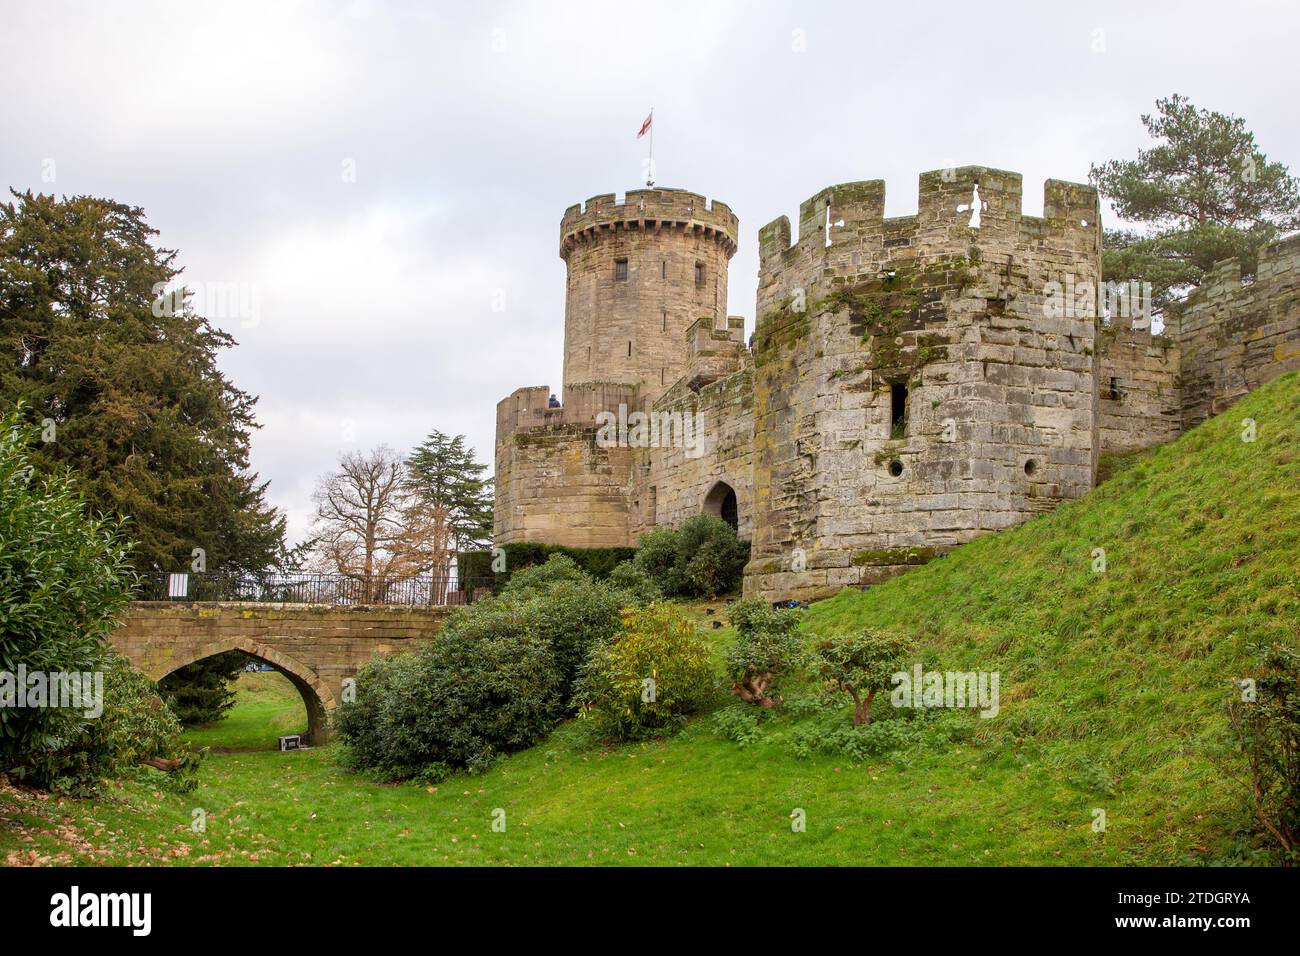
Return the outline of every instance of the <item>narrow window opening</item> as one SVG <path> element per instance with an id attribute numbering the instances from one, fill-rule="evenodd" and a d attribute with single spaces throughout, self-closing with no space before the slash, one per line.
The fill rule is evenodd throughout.
<path id="1" fill-rule="evenodd" d="M 705 283 L 705 265 L 701 262 L 697 262 L 695 265 L 695 283 L 697 287 L 702 287 Z"/>
<path id="2" fill-rule="evenodd" d="M 631 357 L 632 353 L 632 342 L 630 341 L 628 342 L 627 353 L 628 357 Z"/>
<path id="3" fill-rule="evenodd" d="M 1109 399 L 1113 401 L 1118 401 L 1121 397 L 1117 382 L 1117 378 L 1113 377 L 1110 379 L 1109 392 Z"/>
<path id="4" fill-rule="evenodd" d="M 890 387 L 891 405 L 891 440 L 905 437 L 906 429 L 908 389 L 906 383 L 892 383 Z"/>
<path id="5" fill-rule="evenodd" d="M 615 273 L 614 275 L 615 281 L 626 281 L 628 277 L 628 260 L 625 258 L 615 259 Z"/>
<path id="6" fill-rule="evenodd" d="M 667 332 L 667 313 L 665 309 L 662 314 L 662 331 Z"/>
<path id="7" fill-rule="evenodd" d="M 661 278 L 666 279 L 667 277 L 667 264 L 665 259 L 661 263 Z"/>
<path id="8" fill-rule="evenodd" d="M 967 226 L 977 229 L 981 227 L 981 211 L 986 211 L 988 207 L 987 202 L 982 200 L 978 190 L 978 181 L 973 186 L 971 202 L 967 204 L 958 204 L 957 212 L 971 211 L 971 216 Z"/>

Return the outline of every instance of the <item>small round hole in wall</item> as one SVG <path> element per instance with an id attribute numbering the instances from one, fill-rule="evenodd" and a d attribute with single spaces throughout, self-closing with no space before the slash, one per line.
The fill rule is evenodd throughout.
<path id="1" fill-rule="evenodd" d="M 1038 462 L 1034 459 L 1029 459 L 1024 466 L 1024 471 L 1027 476 L 1032 476 L 1038 471 Z"/>
<path id="2" fill-rule="evenodd" d="M 896 477 L 900 477 L 903 473 L 904 468 L 902 463 L 900 460 L 896 459 L 890 462 L 888 466 L 888 471 L 891 476 Z"/>

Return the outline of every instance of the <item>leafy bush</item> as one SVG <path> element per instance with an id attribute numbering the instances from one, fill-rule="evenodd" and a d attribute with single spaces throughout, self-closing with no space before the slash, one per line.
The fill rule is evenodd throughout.
<path id="1" fill-rule="evenodd" d="M 660 602 L 625 614 L 625 631 L 613 640 L 594 649 L 580 677 L 577 692 L 581 717 L 608 739 L 635 740 L 669 733 L 679 728 L 689 714 L 700 711 L 717 691 L 710 665 L 710 646 L 698 633 L 693 623 L 678 608 Z"/>
<path id="2" fill-rule="evenodd" d="M 766 710 L 738 704 L 734 704 L 719 709 L 713 716 L 714 729 L 719 735 L 736 743 L 743 748 L 762 740 L 764 719 L 770 712 Z"/>
<path id="3" fill-rule="evenodd" d="M 679 564 L 681 571 L 683 592 L 688 596 L 711 598 L 739 587 L 749 555 L 749 544 L 739 541 L 734 529 L 720 518 L 709 515 L 700 515 L 685 521 L 680 529 Z"/>
<path id="4" fill-rule="evenodd" d="M 876 693 L 890 687 L 892 675 L 905 669 L 913 649 L 906 639 L 892 635 L 877 635 L 867 630 L 843 635 L 817 644 L 817 674 L 854 699 L 854 727 L 871 723 L 871 704 Z"/>
<path id="5" fill-rule="evenodd" d="M 711 598 L 739 587 L 749 552 L 748 544 L 739 540 L 730 525 L 715 516 L 701 515 L 687 520 L 678 529 L 660 528 L 641 536 L 634 561 L 637 567 L 652 579 L 666 595 Z"/>
<path id="6" fill-rule="evenodd" d="M 1254 700 L 1235 699 L 1229 708 L 1230 724 L 1238 747 L 1245 760 L 1249 776 L 1254 820 L 1278 846 L 1283 864 L 1294 865 L 1300 852 L 1300 652 L 1290 647 L 1275 645 L 1267 648 L 1253 647 L 1259 663 L 1254 679 Z"/>
<path id="7" fill-rule="evenodd" d="M 457 554 L 457 566 L 460 579 L 474 586 L 491 586 L 496 593 L 500 593 L 516 573 L 530 567 L 544 563 L 553 555 L 559 554 L 571 558 L 583 572 L 599 580 L 606 578 L 619 563 L 632 559 L 637 549 L 629 547 L 597 548 L 579 548 L 530 542 L 517 542 L 499 546 L 504 558 L 504 569 L 493 572 L 494 551 L 462 551 Z"/>
<path id="8" fill-rule="evenodd" d="M 664 596 L 661 589 L 652 577 L 636 565 L 634 561 L 624 561 L 613 569 L 607 580 L 608 585 L 623 595 L 624 605 L 631 606 L 649 604 L 661 600 Z"/>
<path id="9" fill-rule="evenodd" d="M 780 678 L 784 673 L 799 665 L 803 658 L 803 646 L 796 632 L 800 618 L 799 612 L 788 609 L 775 609 L 768 603 L 754 599 L 745 599 L 732 606 L 729 616 L 730 623 L 737 629 L 737 639 L 726 655 L 728 676 L 733 682 L 733 693 L 747 703 L 767 708 L 775 706 L 781 699 L 772 694 Z"/>
<path id="10" fill-rule="evenodd" d="M 545 563 L 525 568 L 514 573 L 501 592 L 502 597 L 517 599 L 528 599 L 543 593 L 552 586 L 560 582 L 571 582 L 589 580 L 587 576 L 570 557 L 560 554 L 554 554 Z"/>
<path id="11" fill-rule="evenodd" d="M 529 591 L 532 595 L 519 607 L 522 629 L 532 637 L 543 642 L 550 648 L 563 682 L 565 701 L 569 700 L 580 669 L 593 648 L 613 638 L 622 628 L 622 609 L 625 603 L 625 595 L 604 583 L 594 581 L 583 574 L 578 580 L 560 579 L 541 591 Z M 515 584 L 513 580 L 501 600 L 511 601 Z"/>
<path id="12" fill-rule="evenodd" d="M 411 653 L 366 665 L 357 676 L 356 701 L 340 706 L 335 723 L 345 749 L 345 765 L 384 780 L 415 778 L 436 780 L 459 768 L 481 773 L 499 756 L 530 746 L 551 730 L 563 711 L 564 681 L 549 642 L 528 630 L 526 601 L 488 600 L 453 613 L 437 638 Z"/>
<path id="13" fill-rule="evenodd" d="M 84 503 L 71 476 L 39 474 L 31 466 L 29 451 L 36 432 L 21 422 L 21 408 L 0 424 L 0 671 L 16 674 L 20 666 L 43 674 L 104 672 L 111 657 L 105 640 L 128 603 L 135 578 L 128 565 L 128 549 L 118 520 L 87 515 Z M 35 785 L 76 792 L 91 790 L 98 784 L 98 775 L 117 764 L 113 752 L 94 749 L 106 745 L 102 734 L 89 732 L 84 710 L 66 707 L 4 707 L 0 707 L 0 769 Z M 92 748 L 82 760 L 70 763 L 66 750 L 74 740 Z"/>
<path id="14" fill-rule="evenodd" d="M 789 738 L 795 757 L 804 758 L 817 754 L 842 756 L 855 761 L 863 761 L 898 751 L 915 750 L 935 750 L 969 736 L 974 721 L 966 714 L 948 711 L 943 713 L 922 712 L 913 716 L 900 716 L 847 726 L 839 716 L 832 722 L 822 719 L 800 725 Z"/>
<path id="15" fill-rule="evenodd" d="M 663 527 L 655 529 L 641 536 L 633 562 L 634 566 L 657 585 L 665 596 L 677 595 L 682 592 L 682 575 L 679 567 L 680 535 L 677 529 Z"/>

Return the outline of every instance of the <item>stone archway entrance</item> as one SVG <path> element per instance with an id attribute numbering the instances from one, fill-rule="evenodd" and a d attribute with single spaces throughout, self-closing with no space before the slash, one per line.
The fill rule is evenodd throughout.
<path id="1" fill-rule="evenodd" d="M 724 481 L 717 481 L 706 495 L 703 504 L 703 513 L 719 517 L 731 526 L 734 530 L 738 530 L 738 512 L 737 497 L 734 488 Z"/>

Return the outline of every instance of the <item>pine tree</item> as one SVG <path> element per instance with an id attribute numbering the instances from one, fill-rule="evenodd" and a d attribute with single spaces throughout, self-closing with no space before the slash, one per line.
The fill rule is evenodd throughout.
<path id="1" fill-rule="evenodd" d="M 430 563 L 436 576 L 449 576 L 452 557 L 456 552 L 485 546 L 491 541 L 493 516 L 492 478 L 482 476 L 488 466 L 476 461 L 474 449 L 466 447 L 464 435 L 450 436 L 435 429 L 407 458 L 407 485 L 415 500 L 415 510 L 409 524 L 424 528 L 423 540 L 433 546 L 436 552 L 430 555 Z"/>
<path id="2" fill-rule="evenodd" d="M 1245 274 L 1254 274 L 1260 249 L 1280 235 L 1300 227 L 1300 184 L 1282 163 L 1269 162 L 1242 118 L 1198 108 L 1179 94 L 1156 102 L 1156 112 L 1140 118 L 1157 145 L 1140 151 L 1136 160 L 1113 160 L 1091 168 L 1089 178 L 1122 219 L 1144 228 L 1107 230 L 1104 239 L 1103 279 L 1118 282 L 1132 279 L 1151 283 L 1155 311 L 1176 313 L 1180 302 L 1221 258 L 1239 257 Z"/>
<path id="3" fill-rule="evenodd" d="M 177 278 L 176 251 L 156 248 L 142 209 L 86 196 L 64 198 L 11 191 L 16 201 L 0 205 L 0 399 L 7 405 L 23 399 L 48 438 L 35 453 L 38 467 L 70 466 L 80 473 L 85 495 L 95 510 L 128 517 L 127 534 L 138 543 L 132 560 L 142 574 L 191 569 L 195 548 L 202 548 L 208 570 L 260 571 L 284 560 L 285 519 L 265 501 L 266 484 L 249 471 L 249 436 L 254 427 L 254 397 L 234 386 L 217 368 L 218 354 L 236 343 L 183 302 L 177 308 L 155 308 L 159 293 Z"/>

